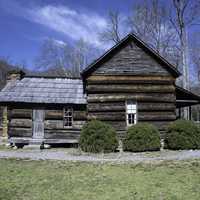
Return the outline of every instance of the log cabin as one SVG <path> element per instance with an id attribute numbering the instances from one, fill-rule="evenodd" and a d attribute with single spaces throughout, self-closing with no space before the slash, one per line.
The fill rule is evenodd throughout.
<path id="1" fill-rule="evenodd" d="M 45 143 L 49 144 L 56 143 L 77 143 L 82 126 L 89 120 L 96 119 L 103 121 L 112 125 L 117 131 L 122 138 L 128 127 L 140 122 L 148 122 L 153 124 L 163 131 L 169 123 L 175 120 L 179 117 L 181 108 L 186 107 L 190 107 L 200 103 L 200 97 L 180 87 L 176 86 L 176 80 L 181 74 L 176 68 L 135 35 L 129 34 L 117 44 L 82 71 L 80 79 L 61 77 L 38 77 L 28 76 L 21 71 L 13 71 L 9 74 L 7 84 L 0 93 L 0 103 L 7 108 L 5 123 L 5 128 L 10 143 L 21 145 L 33 143 Z"/>

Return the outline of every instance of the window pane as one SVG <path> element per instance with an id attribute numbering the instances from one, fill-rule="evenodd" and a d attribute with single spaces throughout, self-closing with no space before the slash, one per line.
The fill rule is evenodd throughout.
<path id="1" fill-rule="evenodd" d="M 134 105 L 132 105 L 132 109 L 135 110 L 136 110 L 136 104 Z"/>
<path id="2" fill-rule="evenodd" d="M 132 114 L 132 124 L 135 124 L 135 114 Z"/>
<path id="3" fill-rule="evenodd" d="M 73 112 L 72 108 L 68 108 L 64 109 L 63 115 L 64 113 L 63 120 L 64 127 L 72 127 L 73 117 Z"/>
<path id="4" fill-rule="evenodd" d="M 136 102 L 129 100 L 126 102 L 126 106 L 127 120 L 127 125 L 131 125 L 136 124 L 136 123 L 137 115 L 136 117 L 137 111 L 137 106 Z"/>
<path id="5" fill-rule="evenodd" d="M 131 114 L 128 114 L 128 123 L 131 124 L 132 124 L 132 118 Z"/>

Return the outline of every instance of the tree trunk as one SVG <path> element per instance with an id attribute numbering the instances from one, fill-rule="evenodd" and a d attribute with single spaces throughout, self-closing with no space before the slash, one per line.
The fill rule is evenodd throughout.
<path id="1" fill-rule="evenodd" d="M 187 33 L 185 27 L 184 27 L 182 31 L 181 44 L 181 57 L 183 72 L 183 88 L 188 89 L 188 91 L 190 87 L 188 86 L 190 85 L 189 82 L 189 73 L 188 66 L 189 68 L 188 57 L 188 48 Z M 190 120 L 189 119 L 189 108 L 187 107 L 185 107 L 183 111 L 183 115 L 184 119 Z"/>

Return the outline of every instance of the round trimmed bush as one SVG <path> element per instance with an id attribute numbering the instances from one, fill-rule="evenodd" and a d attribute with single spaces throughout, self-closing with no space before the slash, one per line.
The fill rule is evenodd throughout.
<path id="1" fill-rule="evenodd" d="M 100 121 L 96 120 L 92 120 L 84 125 L 80 135 L 79 144 L 82 150 L 86 152 L 91 152 L 95 153 L 104 152 L 112 152 L 116 150 L 118 146 L 118 141 L 116 131 L 110 125 Z"/>
<path id="2" fill-rule="evenodd" d="M 153 151 L 160 150 L 160 136 L 159 132 L 157 128 L 151 124 L 147 123 L 138 123 L 138 124 L 131 126 L 127 131 L 127 133 L 123 142 L 123 148 L 125 151 L 138 152 L 149 151 Z"/>
<path id="3" fill-rule="evenodd" d="M 171 149 L 174 150 L 194 149 L 200 149 L 200 130 L 199 128 L 194 122 L 186 120 L 178 120 L 172 123 L 168 126 L 165 138 L 165 148 Z"/>

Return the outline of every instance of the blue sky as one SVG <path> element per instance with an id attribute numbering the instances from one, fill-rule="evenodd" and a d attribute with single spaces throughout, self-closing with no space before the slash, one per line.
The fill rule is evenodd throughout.
<path id="1" fill-rule="evenodd" d="M 141 0 L 0 0 L 0 42 L 1 46 L 0 51 L 0 57 L 8 58 L 13 64 L 21 64 L 23 63 L 31 69 L 35 69 L 35 59 L 38 55 L 42 44 L 45 39 L 50 38 L 59 44 L 72 43 L 82 38 L 89 43 L 100 49 L 104 49 L 105 45 L 100 42 L 98 33 L 104 29 L 108 22 L 107 16 L 110 10 L 118 10 L 123 18 L 128 15 L 135 3 L 141 2 Z M 170 1 L 161 0 L 163 3 L 168 4 Z M 191 73 L 195 73 L 193 69 Z"/>
<path id="2" fill-rule="evenodd" d="M 0 57 L 7 57 L 14 63 L 21 63 L 25 61 L 30 68 L 34 68 L 34 60 L 38 53 L 42 43 L 45 39 L 50 38 L 61 44 L 64 42 L 73 42 L 81 38 L 82 38 L 93 45 L 99 48 L 103 48 L 98 36 L 98 31 L 103 29 L 107 23 L 107 15 L 109 10 L 119 10 L 122 15 L 127 15 L 131 7 L 135 1 L 131 0 L 80 0 L 31 0 L 0 0 L 0 42 L 1 46 L 0 51 Z"/>

